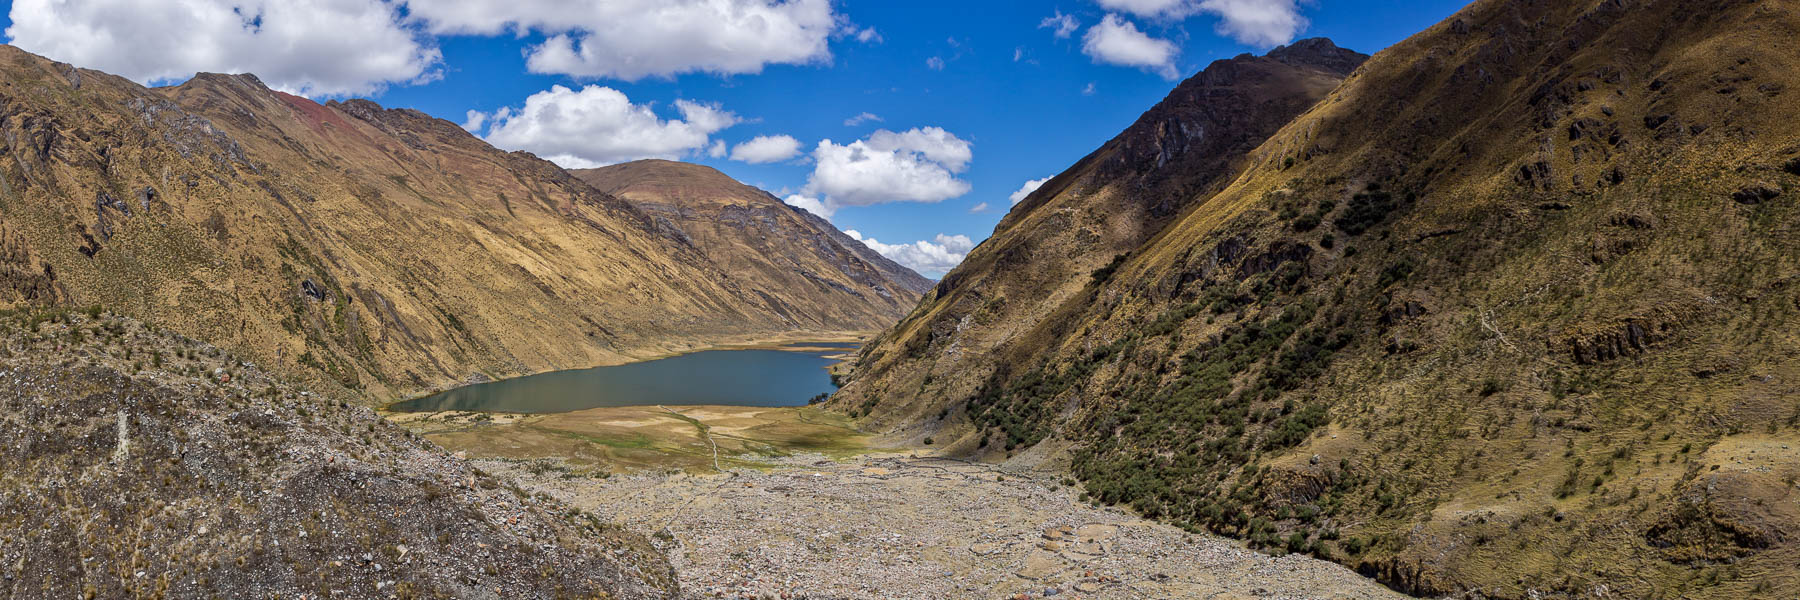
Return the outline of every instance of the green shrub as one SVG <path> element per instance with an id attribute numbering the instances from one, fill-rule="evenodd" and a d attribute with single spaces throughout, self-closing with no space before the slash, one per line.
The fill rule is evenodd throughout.
<path id="1" fill-rule="evenodd" d="M 1392 195 L 1379 189 L 1379 186 L 1371 185 L 1367 191 L 1354 195 L 1343 213 L 1333 222 L 1338 229 L 1351 236 L 1359 235 L 1384 221 L 1396 207 Z"/>

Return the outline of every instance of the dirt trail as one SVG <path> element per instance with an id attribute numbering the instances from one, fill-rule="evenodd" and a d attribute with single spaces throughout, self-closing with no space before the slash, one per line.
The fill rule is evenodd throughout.
<path id="1" fill-rule="evenodd" d="M 720 473 L 726 472 L 719 463 L 718 447 L 710 432 L 710 427 L 696 419 L 690 417 L 661 405 L 657 405 L 658 408 L 682 420 L 693 424 L 710 446 L 714 470 Z"/>

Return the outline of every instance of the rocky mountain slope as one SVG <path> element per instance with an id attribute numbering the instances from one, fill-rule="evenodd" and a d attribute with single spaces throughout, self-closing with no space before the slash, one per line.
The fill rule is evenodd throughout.
<path id="1" fill-rule="evenodd" d="M 362 408 L 300 390 L 217 348 L 94 309 L 86 312 L 48 310 L 0 313 L 0 463 L 0 595 L 17 598 L 240 597 L 674 598 L 679 590 L 668 560 L 648 540 L 496 479 Z"/>
<path id="2" fill-rule="evenodd" d="M 854 385 L 839 400 L 854 398 L 853 412 L 872 412 L 879 424 L 934 416 L 946 397 L 969 393 L 984 374 L 963 372 L 960 383 L 942 377 L 969 364 L 971 356 L 989 370 L 995 363 L 979 358 L 989 356 L 1051 319 L 1061 306 L 1085 298 L 1089 275 L 1156 235 L 1191 202 L 1224 186 L 1242 157 L 1272 133 L 1324 97 L 1366 57 L 1323 40 L 1307 40 L 1260 57 L 1244 56 L 1216 62 L 1184 83 L 1119 136 L 1044 185 L 1013 209 L 963 264 L 946 275 L 915 313 L 885 335 L 879 348 L 867 353 Z M 933 371 L 936 389 L 918 389 L 917 378 Z M 899 368 L 900 379 L 891 386 L 886 381 L 889 370 Z"/>
<path id="3" fill-rule="evenodd" d="M 1788 597 L 1800 592 L 1800 490 L 1799 363 L 1791 349 L 1800 332 L 1795 198 L 1800 195 L 1800 111 L 1794 101 L 1800 6 L 1788 1 L 1666 0 L 1480 0 L 1444 22 L 1376 55 L 1309 108 L 1242 152 L 1224 174 L 1181 164 L 1182 148 L 1165 143 L 1138 171 L 1182 185 L 1139 186 L 1146 176 L 1095 177 L 1079 165 L 1028 199 L 908 318 L 866 350 L 835 405 L 900 438 L 932 435 L 956 453 L 1069 467 L 1095 498 L 1180 524 L 1239 536 L 1267 549 L 1309 552 L 1343 562 L 1406 592 L 1474 597 Z M 1098 244 L 1121 198 L 1179 213 L 1131 243 Z M 1038 249 L 1027 225 L 1056 218 L 1097 243 L 1056 253 Z M 1023 269 L 1046 279 L 1036 286 L 1007 276 Z"/>
<path id="4" fill-rule="evenodd" d="M 798 311 L 782 289 L 740 279 L 714 262 L 684 233 L 526 153 L 503 153 L 446 121 L 359 100 L 321 104 L 265 88 L 255 77 L 203 74 L 179 86 L 149 90 L 118 77 L 52 62 L 9 47 L 0 48 L 0 124 L 5 145 L 0 168 L 0 305 L 102 305 L 241 353 L 276 372 L 300 375 L 376 398 L 389 398 L 465 380 L 621 362 L 681 349 L 849 322 Z M 894 289 L 892 299 L 864 294 L 876 308 L 844 315 L 876 314 L 906 296 Z"/>
<path id="5" fill-rule="evenodd" d="M 877 330 L 889 326 L 916 305 L 920 295 L 931 288 L 932 282 L 864 246 L 816 215 L 788 205 L 767 192 L 739 182 L 710 167 L 673 161 L 646 160 L 600 168 L 571 170 L 571 174 L 602 191 L 632 203 L 663 230 L 676 232 L 725 272 L 759 295 L 776 300 L 777 311 L 808 329 Z"/>

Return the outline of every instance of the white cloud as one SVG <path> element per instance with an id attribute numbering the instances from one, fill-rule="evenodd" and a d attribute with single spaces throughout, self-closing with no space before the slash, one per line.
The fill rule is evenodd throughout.
<path id="1" fill-rule="evenodd" d="M 1216 28 L 1219 33 L 1251 46 L 1270 47 L 1291 42 L 1309 23 L 1300 13 L 1299 6 L 1301 0 L 1096 0 L 1101 7 L 1149 19 L 1180 20 L 1203 12 L 1219 18 Z"/>
<path id="2" fill-rule="evenodd" d="M 1021 188 L 1009 195 L 1009 199 L 1011 204 L 1015 205 L 1021 202 L 1033 192 L 1049 181 L 1053 177 L 1046 177 L 1041 179 L 1031 180 L 1024 183 Z"/>
<path id="3" fill-rule="evenodd" d="M 814 169 L 801 193 L 820 201 L 819 214 L 829 214 L 843 206 L 860 206 L 903 201 L 933 203 L 965 194 L 971 189 L 969 183 L 957 178 L 972 159 L 972 145 L 939 127 L 925 127 L 899 133 L 879 129 L 864 139 L 841 145 L 828 139 L 820 142 L 813 152 Z"/>
<path id="4" fill-rule="evenodd" d="M 468 110 L 465 115 L 466 121 L 460 125 L 463 129 L 472 133 L 476 133 L 480 131 L 484 125 L 488 117 L 485 113 L 475 110 Z"/>
<path id="5" fill-rule="evenodd" d="M 716 105 L 679 100 L 674 103 L 683 118 L 666 120 L 658 116 L 651 105 L 633 104 L 625 94 L 608 87 L 589 85 L 578 91 L 558 85 L 528 97 L 522 109 L 504 108 L 491 115 L 487 141 L 501 148 L 530 151 L 567 168 L 587 168 L 646 158 L 674 158 L 708 148 L 711 134 L 740 122 L 738 117 Z"/>
<path id="6" fill-rule="evenodd" d="M 1262 47 L 1272 47 L 1290 42 L 1307 27 L 1309 21 L 1299 14 L 1298 0 L 1203 0 L 1199 6 L 1201 10 L 1218 16 L 1220 20 L 1216 27 L 1217 31 L 1247 45 Z"/>
<path id="7" fill-rule="evenodd" d="M 707 150 L 707 155 L 712 158 L 723 158 L 727 156 L 728 152 L 726 141 L 721 140 L 715 140 Z"/>
<path id="8" fill-rule="evenodd" d="M 985 202 L 981 202 L 972 207 L 969 211 L 972 214 L 977 214 L 987 212 L 990 208 L 989 204 Z"/>
<path id="9" fill-rule="evenodd" d="M 883 122 L 883 119 L 879 116 L 868 112 L 864 112 L 856 116 L 845 120 L 843 124 L 847 127 L 855 127 L 867 122 Z"/>
<path id="10" fill-rule="evenodd" d="M 838 33 L 839 35 L 853 38 L 862 43 L 869 44 L 873 43 L 876 44 L 883 43 L 884 39 L 874 27 L 860 28 L 854 24 L 846 21 L 841 24 Z"/>
<path id="11" fill-rule="evenodd" d="M 731 150 L 730 155 L 731 160 L 755 164 L 761 164 L 785 161 L 800 154 L 800 141 L 788 135 L 778 135 L 776 136 L 758 136 L 748 141 L 740 143 Z"/>
<path id="12" fill-rule="evenodd" d="M 1083 96 L 1091 96 L 1097 93 L 1097 84 L 1094 82 L 1089 82 L 1083 89 L 1081 92 Z"/>
<path id="13" fill-rule="evenodd" d="M 886 257 L 928 277 L 939 277 L 962 262 L 975 245 L 971 239 L 963 235 L 936 234 L 934 241 L 916 241 L 911 243 L 892 245 L 883 243 L 873 238 L 865 238 L 857 230 L 845 230 L 845 234 Z"/>
<path id="14" fill-rule="evenodd" d="M 539 32 L 549 37 L 528 50 L 527 65 L 531 72 L 634 81 L 646 77 L 664 77 L 693 72 L 724 74 L 759 73 L 767 64 L 808 64 L 830 62 L 829 39 L 845 27 L 829 0 L 610 0 L 602 2 L 575 0 L 405 0 L 412 17 L 436 34 L 489 34 Z M 854 33 L 861 42 L 879 39 L 872 28 Z"/>
<path id="15" fill-rule="evenodd" d="M 791 194 L 784 199 L 785 203 L 805 210 L 828 220 L 835 214 L 835 208 L 829 206 L 818 198 L 799 194 Z"/>
<path id="16" fill-rule="evenodd" d="M 1164 18 L 1179 19 L 1193 14 L 1199 10 L 1194 0 L 1096 0 L 1101 7 L 1110 10 L 1129 13 L 1144 18 Z"/>
<path id="17" fill-rule="evenodd" d="M 382 0 L 195 0 L 167 1 L 123 0 L 15 0 L 10 10 L 11 25 L 5 31 L 12 45 L 57 60 L 113 73 L 147 84 L 185 80 L 198 72 L 254 73 L 270 87 L 308 96 L 332 96 L 376 93 L 391 84 L 425 83 L 440 76 L 441 54 L 424 35 L 406 26 L 396 5 Z"/>
<path id="18" fill-rule="evenodd" d="M 937 56 L 933 56 L 926 60 L 927 67 L 933 70 L 942 71 L 947 66 L 943 58 Z"/>
<path id="19" fill-rule="evenodd" d="M 1047 17 L 1040 22 L 1039 29 L 1045 28 L 1052 29 L 1055 37 L 1066 39 L 1079 29 L 1080 24 L 1073 16 L 1062 14 L 1058 9 L 1051 17 Z"/>
<path id="20" fill-rule="evenodd" d="M 897 133 L 886 130 L 877 130 L 868 137 L 868 146 L 884 152 L 909 153 L 918 153 L 928 161 L 941 164 L 952 172 L 962 172 L 972 159 L 972 145 L 944 129 L 936 127 L 924 127 Z"/>
<path id="21" fill-rule="evenodd" d="M 1140 68 L 1160 75 L 1166 79 L 1174 80 L 1178 73 L 1174 63 L 1178 49 L 1172 42 L 1146 35 L 1133 24 L 1114 14 L 1109 13 L 1097 24 L 1090 28 L 1083 38 L 1083 52 L 1092 58 L 1095 62 Z"/>

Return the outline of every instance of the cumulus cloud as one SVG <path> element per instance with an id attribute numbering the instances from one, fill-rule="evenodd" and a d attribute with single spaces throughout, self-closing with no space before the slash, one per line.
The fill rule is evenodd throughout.
<path id="1" fill-rule="evenodd" d="M 672 159 L 708 148 L 711 134 L 738 123 L 740 118 L 717 105 L 677 99 L 674 104 L 682 118 L 664 120 L 649 104 L 633 104 L 625 94 L 609 87 L 590 85 L 577 91 L 558 85 L 528 97 L 522 109 L 504 108 L 485 118 L 489 121 L 487 141 L 501 148 L 530 151 L 567 168 L 588 168 L 647 158 Z"/>
<path id="2" fill-rule="evenodd" d="M 927 59 L 926 64 L 928 68 L 939 71 L 944 70 L 946 64 L 943 58 L 936 56 L 934 56 Z"/>
<path id="3" fill-rule="evenodd" d="M 755 164 L 763 164 L 788 160 L 800 154 L 800 141 L 788 135 L 778 135 L 776 136 L 758 136 L 748 141 L 740 143 L 731 150 L 730 155 L 731 160 Z"/>
<path id="4" fill-rule="evenodd" d="M 493 0 L 405 0 L 411 16 L 435 34 L 486 34 L 541 32 L 548 39 L 527 51 L 527 66 L 532 72 L 595 78 L 616 78 L 629 81 L 694 72 L 725 74 L 759 73 L 765 65 L 822 63 L 831 60 L 829 42 L 834 33 L 850 30 L 828 0 L 610 0 L 603 2 L 569 0 L 547 1 Z M 854 32 L 855 38 L 868 43 L 880 37 L 872 28 Z"/>
<path id="5" fill-rule="evenodd" d="M 828 220 L 835 214 L 835 208 L 828 206 L 820 198 L 798 194 L 791 194 L 784 199 L 785 203 L 805 210 Z"/>
<path id="6" fill-rule="evenodd" d="M 1055 37 L 1065 39 L 1071 37 L 1079 28 L 1080 24 L 1073 16 L 1062 14 L 1058 9 L 1053 15 L 1042 20 L 1039 25 L 1040 29 L 1048 28 L 1053 30 Z"/>
<path id="7" fill-rule="evenodd" d="M 1097 0 L 1097 4 L 1108 10 L 1128 13 L 1145 18 L 1181 18 L 1193 14 L 1199 10 L 1195 0 Z"/>
<path id="8" fill-rule="evenodd" d="M 465 130 L 474 133 L 479 132 L 485 124 L 487 117 L 485 113 L 475 110 L 468 110 L 465 115 L 466 119 L 460 126 Z"/>
<path id="9" fill-rule="evenodd" d="M 812 153 L 814 168 L 800 194 L 820 204 L 813 212 L 828 216 L 842 206 L 861 206 L 900 201 L 933 203 L 967 194 L 971 185 L 955 176 L 965 170 L 972 159 L 972 144 L 939 127 L 925 127 L 899 132 L 879 129 L 866 138 L 840 145 L 828 139 L 821 141 Z"/>
<path id="10" fill-rule="evenodd" d="M 1102 63 L 1140 68 L 1171 80 L 1175 79 L 1178 73 L 1174 63 L 1178 50 L 1175 44 L 1167 40 L 1152 37 L 1139 30 L 1136 25 L 1110 12 L 1097 24 L 1090 28 L 1083 38 L 1083 51 L 1097 63 Z"/>
<path id="11" fill-rule="evenodd" d="M 1198 9 L 1218 16 L 1220 20 L 1216 27 L 1217 31 L 1247 45 L 1263 47 L 1272 47 L 1290 42 L 1307 27 L 1308 21 L 1300 14 L 1297 0 L 1203 0 Z"/>
<path id="12" fill-rule="evenodd" d="M 843 124 L 847 127 L 855 127 L 868 122 L 884 122 L 880 116 L 867 112 L 863 112 L 856 116 L 845 120 Z"/>
<path id="13" fill-rule="evenodd" d="M 727 144 L 722 140 L 714 140 L 711 146 L 707 149 L 706 154 L 712 158 L 723 158 L 727 156 L 728 152 Z"/>
<path id="14" fill-rule="evenodd" d="M 1291 42 L 1309 23 L 1300 13 L 1300 0 L 1096 0 L 1100 7 L 1149 19 L 1178 20 L 1202 13 L 1214 15 L 1220 20 L 1215 27 L 1219 33 L 1251 46 L 1270 47 Z"/>
<path id="15" fill-rule="evenodd" d="M 1029 180 L 1023 184 L 1021 188 L 1009 195 L 1009 199 L 1011 204 L 1015 205 L 1021 202 L 1032 193 L 1049 181 L 1053 177 L 1046 177 L 1041 179 Z"/>
<path id="16" fill-rule="evenodd" d="M 441 54 L 426 35 L 408 27 L 395 4 L 382 0 L 193 0 L 171 1 L 121 0 L 15 0 L 10 11 L 11 25 L 5 31 L 14 46 L 58 60 L 113 73 L 147 84 L 185 80 L 198 72 L 253 73 L 273 88 L 308 96 L 332 96 L 375 93 L 392 84 L 426 83 L 440 76 Z"/>
<path id="17" fill-rule="evenodd" d="M 845 234 L 884 256 L 928 277 L 937 278 L 961 263 L 975 244 L 968 236 L 937 234 L 933 241 L 919 241 L 894 245 L 886 244 L 872 238 L 865 238 L 857 230 L 845 230 Z"/>

